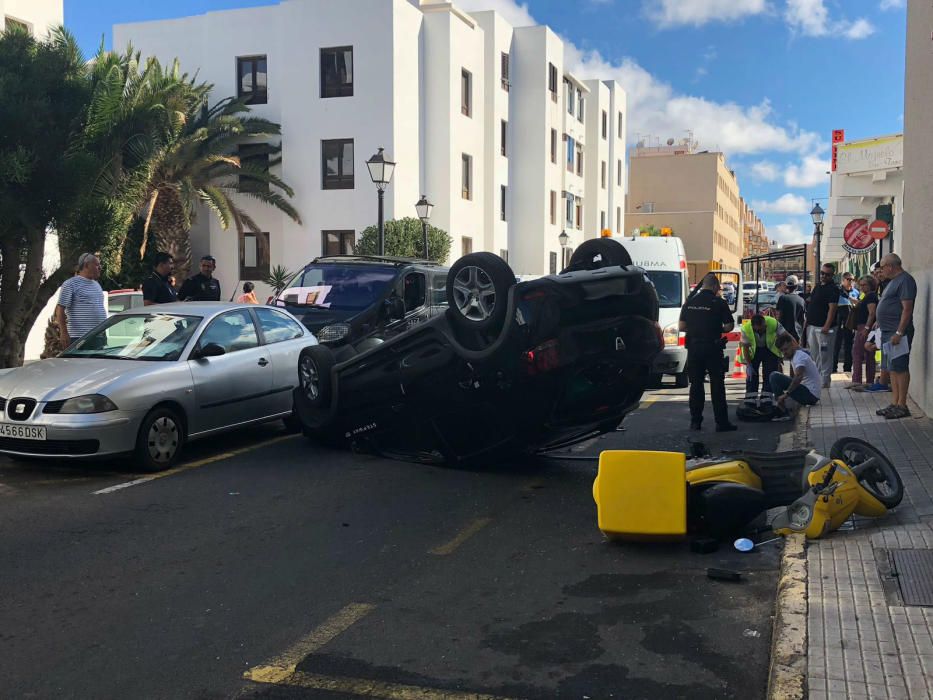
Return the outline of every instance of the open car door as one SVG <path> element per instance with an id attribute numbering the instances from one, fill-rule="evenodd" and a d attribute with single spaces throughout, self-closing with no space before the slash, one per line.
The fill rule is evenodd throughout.
<path id="1" fill-rule="evenodd" d="M 727 373 L 731 371 L 736 348 L 739 338 L 740 327 L 744 318 L 744 304 L 742 292 L 743 276 L 740 270 L 719 269 L 708 271 L 718 277 L 721 285 L 732 284 L 735 291 L 730 300 L 723 292 L 723 297 L 729 305 L 735 320 L 735 325 L 733 331 L 726 335 L 728 342 L 723 352 L 726 359 Z"/>

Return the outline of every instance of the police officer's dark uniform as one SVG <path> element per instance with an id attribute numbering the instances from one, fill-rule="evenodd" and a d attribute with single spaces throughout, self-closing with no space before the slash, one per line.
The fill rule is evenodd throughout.
<path id="1" fill-rule="evenodd" d="M 691 428 L 699 429 L 702 422 L 705 400 L 704 380 L 707 373 L 710 378 L 710 390 L 717 430 L 724 431 L 737 429 L 729 421 L 725 392 L 723 351 L 725 343 L 721 336 L 735 324 L 730 308 L 726 302 L 712 291 L 703 289 L 688 298 L 681 311 L 680 320 L 685 324 L 686 346 L 688 351 L 687 370 L 690 382 L 689 404 L 691 416 Z"/>
<path id="2" fill-rule="evenodd" d="M 177 301 L 177 296 L 175 291 L 168 282 L 168 276 L 163 276 L 154 270 L 150 276 L 143 281 L 142 285 L 142 289 L 144 301 L 148 301 L 155 304 L 170 303 Z"/>
<path id="3" fill-rule="evenodd" d="M 221 289 L 219 281 L 213 277 L 208 277 L 200 272 L 186 279 L 178 293 L 178 300 L 183 301 L 220 301 L 221 297 Z"/>

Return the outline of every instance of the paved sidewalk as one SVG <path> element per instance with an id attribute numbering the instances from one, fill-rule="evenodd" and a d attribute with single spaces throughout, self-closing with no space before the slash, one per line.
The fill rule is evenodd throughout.
<path id="1" fill-rule="evenodd" d="M 891 421 L 875 415 L 875 410 L 888 405 L 891 395 L 850 392 L 842 388 L 850 381 L 846 375 L 834 375 L 833 387 L 824 393 L 820 403 L 799 415 L 796 440 L 801 446 L 808 445 L 827 455 L 835 439 L 852 436 L 868 440 L 888 455 L 897 468 L 906 487 L 903 504 L 880 520 L 855 518 L 826 539 L 809 542 L 807 552 L 808 580 L 808 619 L 807 684 L 811 700 L 843 698 L 933 698 L 933 607 L 904 606 L 897 579 L 890 575 L 888 552 L 899 549 L 933 550 L 933 422 L 914 404 L 910 405 L 913 417 Z"/>

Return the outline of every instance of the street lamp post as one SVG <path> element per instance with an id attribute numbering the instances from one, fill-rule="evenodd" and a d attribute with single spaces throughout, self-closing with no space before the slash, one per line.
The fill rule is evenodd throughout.
<path id="1" fill-rule="evenodd" d="M 384 193 L 393 176 L 396 163 L 385 159 L 384 154 L 384 148 L 380 147 L 377 152 L 366 162 L 372 181 L 376 185 L 378 193 L 378 256 L 385 256 L 384 206 Z"/>
<path id="2" fill-rule="evenodd" d="M 567 262 L 566 259 L 566 252 L 569 242 L 569 237 L 565 230 L 562 231 L 558 238 L 562 249 L 562 267 L 566 267 Z"/>
<path id="3" fill-rule="evenodd" d="M 810 213 L 814 226 L 814 232 L 816 240 L 816 264 L 814 272 L 816 276 L 816 282 L 819 283 L 819 275 L 821 268 L 821 240 L 823 224 L 823 220 L 825 212 L 817 202 Z"/>
<path id="4" fill-rule="evenodd" d="M 423 258 L 428 261 L 429 258 L 428 224 L 431 214 L 434 205 L 428 201 L 425 195 L 422 195 L 420 200 L 415 205 L 417 214 L 422 223 L 423 243 Z"/>

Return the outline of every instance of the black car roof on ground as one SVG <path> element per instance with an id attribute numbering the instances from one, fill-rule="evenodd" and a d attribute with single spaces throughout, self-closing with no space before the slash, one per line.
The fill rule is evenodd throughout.
<path id="1" fill-rule="evenodd" d="M 406 265 L 418 265 L 441 269 L 447 267 L 433 261 L 416 258 L 411 258 L 388 256 L 341 255 L 336 256 L 322 256 L 314 259 L 311 264 L 322 263 L 383 264 L 399 266 Z"/>

